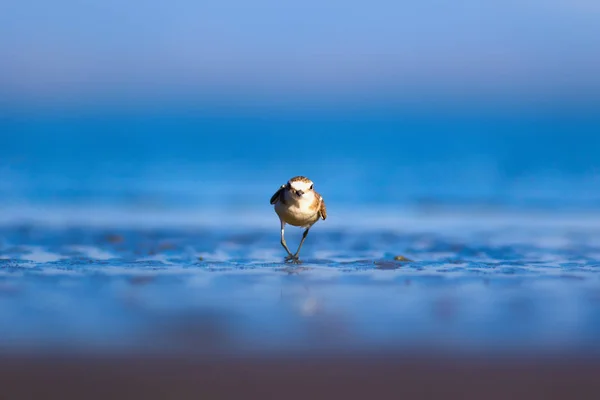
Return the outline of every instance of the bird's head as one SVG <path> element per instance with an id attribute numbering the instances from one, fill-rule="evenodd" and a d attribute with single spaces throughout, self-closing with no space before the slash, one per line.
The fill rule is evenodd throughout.
<path id="1" fill-rule="evenodd" d="M 312 197 L 314 194 L 314 186 L 313 182 L 309 179 L 300 175 L 289 180 L 286 185 L 286 189 L 291 196 L 296 199 L 301 199 L 307 197 Z"/>

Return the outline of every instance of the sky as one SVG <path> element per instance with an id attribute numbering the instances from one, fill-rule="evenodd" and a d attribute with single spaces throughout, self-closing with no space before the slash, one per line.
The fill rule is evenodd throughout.
<path id="1" fill-rule="evenodd" d="M 539 99 L 560 98 L 596 101 L 600 97 L 600 2 L 593 0 L 512 0 L 496 1 L 474 0 L 373 1 L 341 0 L 322 1 L 231 0 L 209 1 L 181 0 L 162 1 L 156 0 L 3 0 L 0 4 L 0 100 L 23 101 L 99 98 L 137 98 L 179 96 L 239 96 L 284 98 L 289 97 L 325 98 L 418 97 Z"/>

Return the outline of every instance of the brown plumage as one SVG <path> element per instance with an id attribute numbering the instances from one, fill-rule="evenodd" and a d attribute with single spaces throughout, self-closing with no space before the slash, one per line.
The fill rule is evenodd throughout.
<path id="1" fill-rule="evenodd" d="M 309 179 L 303 176 L 295 176 L 289 180 L 286 184 L 280 186 L 276 192 L 270 197 L 270 204 L 273 205 L 281 223 L 281 243 L 288 254 L 286 261 L 299 262 L 298 255 L 310 228 L 320 219 L 325 220 L 327 217 L 327 209 L 324 200 L 320 194 L 315 191 L 313 182 Z M 305 229 L 301 242 L 295 254 L 290 252 L 285 241 L 284 234 L 284 228 L 286 224 L 294 226 L 301 227 Z"/>
<path id="2" fill-rule="evenodd" d="M 311 183 L 313 182 L 309 179 L 303 176 L 295 176 L 289 180 L 290 183 L 295 182 L 302 182 L 307 183 Z"/>
<path id="3" fill-rule="evenodd" d="M 320 207 L 319 211 L 321 219 L 324 220 L 327 218 L 327 211 L 325 203 L 321 196 L 318 194 L 316 194 L 318 198 L 320 201 Z"/>

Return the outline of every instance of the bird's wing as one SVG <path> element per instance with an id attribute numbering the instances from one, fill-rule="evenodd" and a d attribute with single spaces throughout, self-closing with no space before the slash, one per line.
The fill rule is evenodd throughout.
<path id="1" fill-rule="evenodd" d="M 319 212 L 322 219 L 323 220 L 325 220 L 327 217 L 327 211 L 325 203 L 322 197 L 321 198 L 321 202 Z"/>
<path id="2" fill-rule="evenodd" d="M 270 204 L 273 204 L 277 203 L 280 199 L 280 197 L 284 188 L 285 188 L 285 185 L 282 185 L 273 195 L 270 200 Z"/>

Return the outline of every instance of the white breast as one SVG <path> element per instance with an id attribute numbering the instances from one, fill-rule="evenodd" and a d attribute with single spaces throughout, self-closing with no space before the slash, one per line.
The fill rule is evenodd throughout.
<path id="1" fill-rule="evenodd" d="M 284 222 L 294 226 L 307 227 L 315 223 L 319 218 L 318 211 L 318 207 L 314 208 L 310 206 L 317 200 L 312 196 L 297 201 L 288 200 L 285 205 L 281 202 L 277 202 L 275 206 L 275 211 Z"/>

